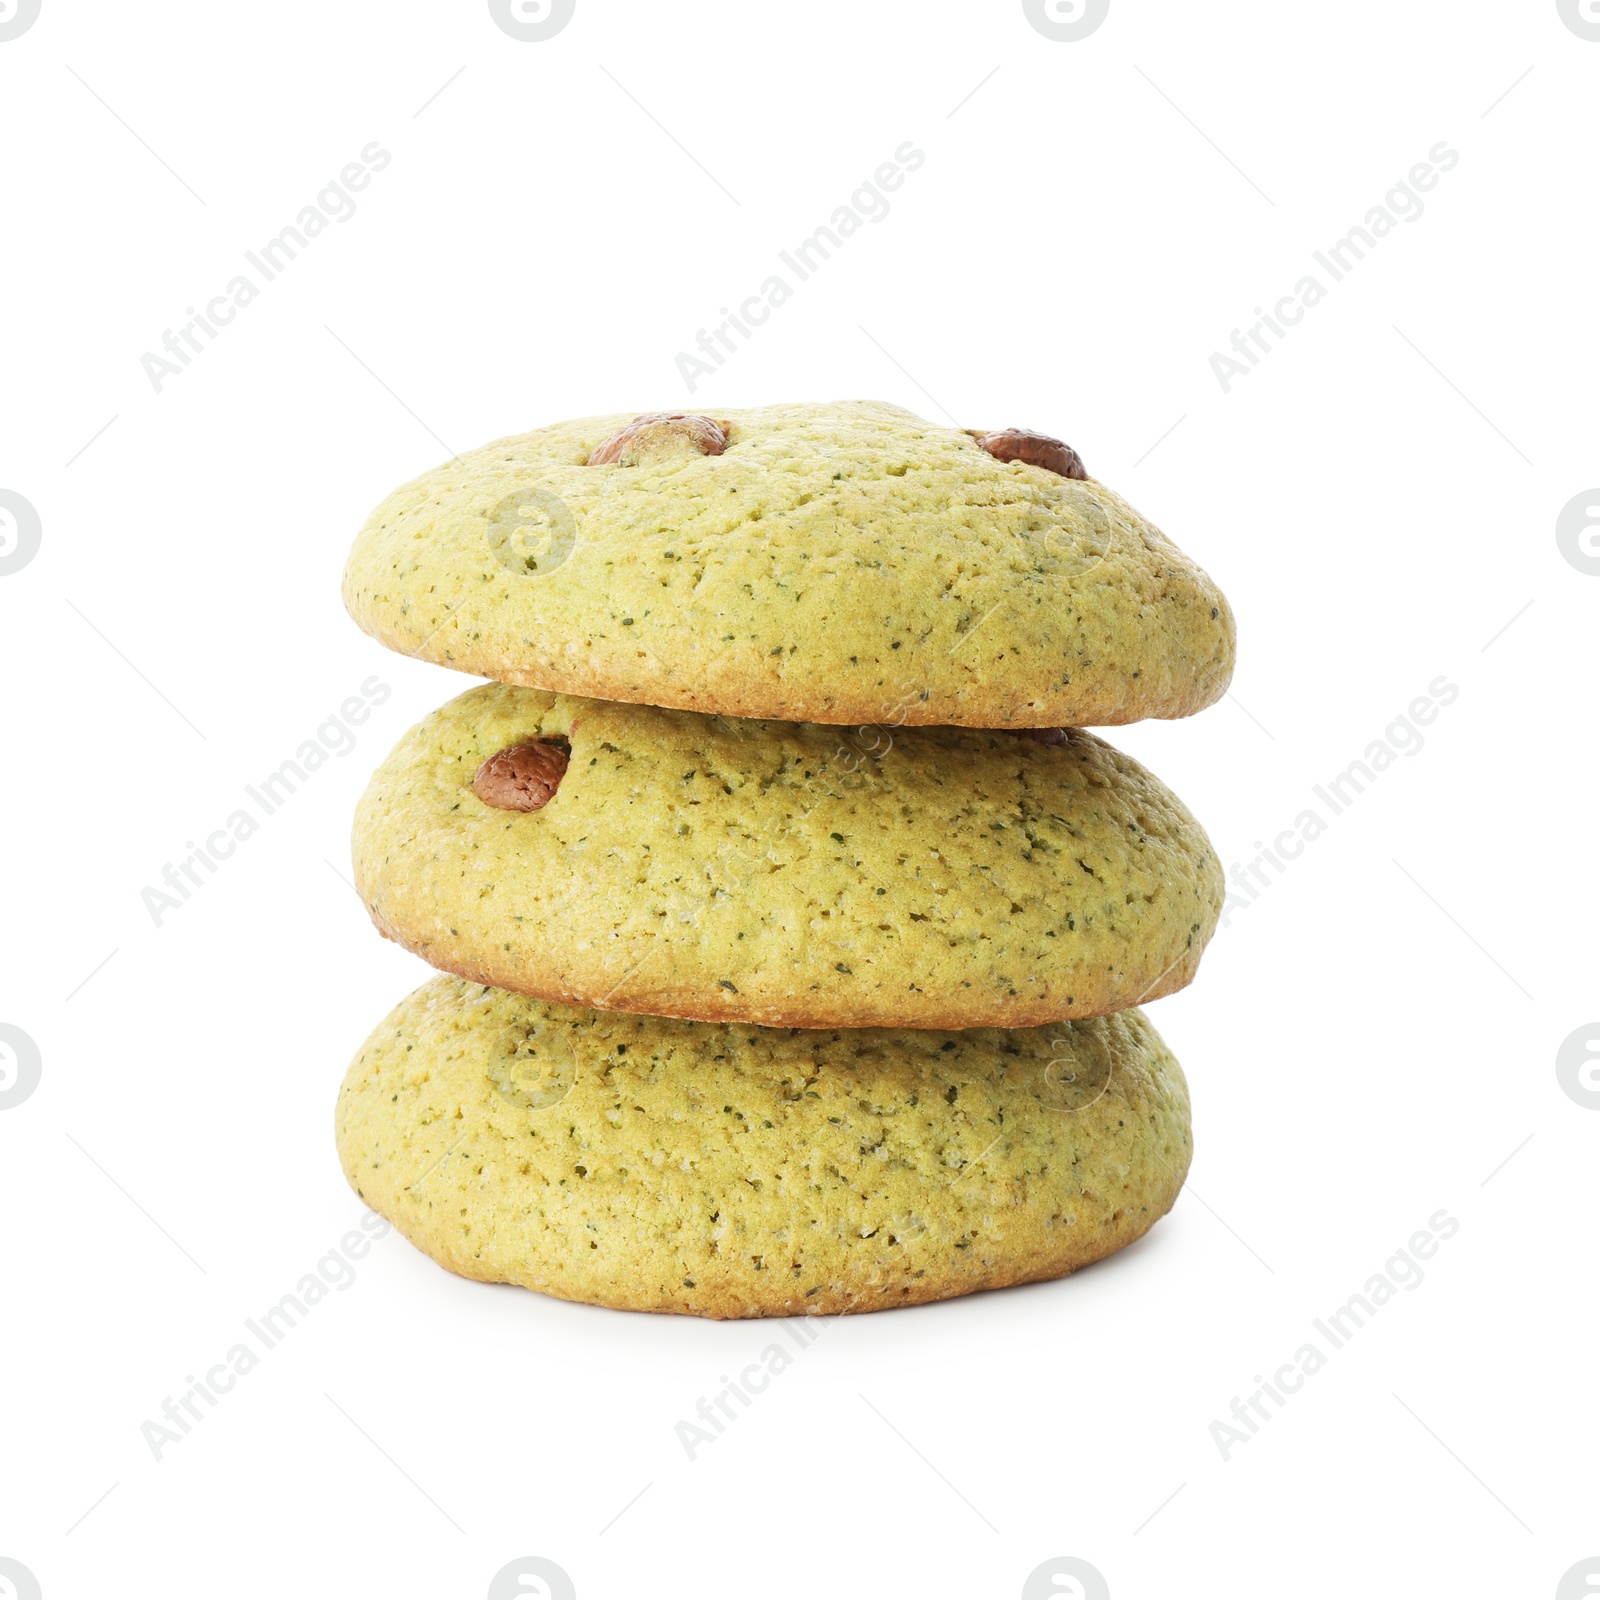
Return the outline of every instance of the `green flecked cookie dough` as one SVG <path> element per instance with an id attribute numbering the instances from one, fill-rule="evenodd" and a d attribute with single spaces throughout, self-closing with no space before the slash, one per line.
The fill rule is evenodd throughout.
<path id="1" fill-rule="evenodd" d="M 441 1265 L 472 1279 L 520 1284 L 558 1297 L 611 1307 L 731 1317 L 870 1311 L 1062 1276 L 1138 1239 L 1174 1204 L 1192 1153 L 1187 1089 L 1180 1068 L 1139 1010 L 1051 1028 L 955 1032 L 774 1030 L 569 1009 L 438 976 L 400 1003 L 352 1062 L 339 1095 L 335 1129 L 342 1168 L 359 1195 Z"/>
<path id="2" fill-rule="evenodd" d="M 1104 485 L 988 454 L 969 433 L 878 402 L 855 401 L 715 412 L 730 441 L 719 455 L 684 439 L 603 465 L 587 465 L 594 449 L 632 419 L 631 412 L 566 422 L 500 441 L 447 462 L 388 496 L 359 533 L 344 576 L 345 603 L 358 624 L 391 648 L 476 675 L 571 694 L 749 717 L 842 724 L 887 722 L 988 727 L 1110 725 L 1197 712 L 1225 692 L 1234 662 L 1234 618 L 1215 583 L 1134 509 Z"/>
<path id="3" fill-rule="evenodd" d="M 579 699 L 491 683 L 459 696 L 408 732 L 374 775 L 354 819 L 355 881 L 379 929 L 447 973 L 550 1000 L 654 1015 L 806 1027 L 1018 1027 L 1109 1012 L 1180 989 L 1191 980 L 1222 907 L 1223 875 L 1202 829 L 1173 794 L 1137 763 L 1089 733 L 1069 731 L 1053 744 L 1015 733 L 954 728 L 840 728 L 746 720 Z M 570 746 L 570 761 L 549 803 L 525 813 L 488 806 L 472 787 L 479 766 L 505 748 L 534 740 Z"/>

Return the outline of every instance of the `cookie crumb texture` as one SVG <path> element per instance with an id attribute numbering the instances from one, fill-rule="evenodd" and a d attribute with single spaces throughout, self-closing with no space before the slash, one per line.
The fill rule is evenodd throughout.
<path id="1" fill-rule="evenodd" d="M 1140 1011 L 1039 1030 L 804 1032 L 694 1023 L 558 1007 L 439 976 L 402 1002 L 363 1046 L 343 1082 L 336 1117 L 340 1160 L 355 1191 L 426 1253 L 457 1274 L 610 1307 L 726 1318 L 868 1311 L 1063 1276 L 1140 1238 L 1172 1205 L 1188 1170 L 1191 1143 L 1187 1089 L 1179 1067 Z"/>
<path id="2" fill-rule="evenodd" d="M 491 683 L 461 695 L 409 731 L 375 774 L 355 816 L 355 880 L 378 928 L 440 969 L 470 980 L 566 1003 L 675 1017 L 806 1027 L 1016 1027 L 1101 1014 L 1176 991 L 1192 979 L 1222 907 L 1223 873 L 1199 824 L 1157 778 L 1094 735 L 1070 729 L 1054 744 L 1009 733 L 950 728 L 839 728 L 761 722 L 583 700 Z M 508 812 L 485 804 L 471 787 L 479 766 L 503 748 L 536 739 L 570 745 L 570 759 L 555 795 L 537 812 Z"/>
<path id="3" fill-rule="evenodd" d="M 344 576 L 345 603 L 357 623 L 391 648 L 476 675 L 561 692 L 749 717 L 845 724 L 883 722 L 897 706 L 907 724 L 991 727 L 1114 724 L 1198 712 L 1225 692 L 1234 662 L 1234 619 L 1217 585 L 1134 509 L 1100 483 L 989 455 L 967 431 L 933 425 L 895 406 L 861 401 L 728 412 L 728 448 L 718 455 L 688 448 L 589 466 L 591 454 L 634 419 L 630 413 L 572 421 L 499 441 L 440 466 L 390 495 L 359 533 Z"/>

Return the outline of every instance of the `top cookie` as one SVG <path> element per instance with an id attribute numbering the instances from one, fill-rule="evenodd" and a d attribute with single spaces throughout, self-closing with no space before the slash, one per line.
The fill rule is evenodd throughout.
<path id="1" fill-rule="evenodd" d="M 1225 692 L 1234 661 L 1234 618 L 1215 583 L 1126 502 L 1092 478 L 1062 443 L 1013 429 L 984 436 L 932 424 L 887 403 L 855 401 L 679 416 L 602 416 L 542 428 L 458 457 L 396 491 L 368 519 L 347 562 L 343 597 L 357 623 L 391 648 L 466 672 L 550 691 L 744 717 L 790 721 L 1015 727 L 1107 725 L 1194 713 Z"/>

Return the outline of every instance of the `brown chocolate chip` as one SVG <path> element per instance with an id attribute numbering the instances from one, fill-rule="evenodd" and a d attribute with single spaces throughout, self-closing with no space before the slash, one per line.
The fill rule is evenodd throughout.
<path id="1" fill-rule="evenodd" d="M 658 413 L 640 416 L 604 441 L 591 452 L 587 464 L 591 466 L 608 464 L 635 465 L 646 455 L 721 455 L 728 446 L 728 425 L 699 414 L 676 414 Z"/>
<path id="2" fill-rule="evenodd" d="M 1011 428 L 987 433 L 969 430 L 979 446 L 1000 461 L 1019 461 L 1074 479 L 1086 479 L 1088 475 L 1077 452 L 1061 440 L 1024 429 Z"/>
<path id="3" fill-rule="evenodd" d="M 544 741 L 534 741 L 506 747 L 485 761 L 477 770 L 472 786 L 475 793 L 485 804 L 499 809 L 528 812 L 540 809 L 553 798 L 568 766 L 569 756 L 559 745 Z"/>
<path id="4" fill-rule="evenodd" d="M 1068 743 L 1068 734 L 1066 729 L 1057 727 L 1055 728 L 1034 728 L 1011 730 L 1019 737 L 1046 745 L 1064 745 Z"/>

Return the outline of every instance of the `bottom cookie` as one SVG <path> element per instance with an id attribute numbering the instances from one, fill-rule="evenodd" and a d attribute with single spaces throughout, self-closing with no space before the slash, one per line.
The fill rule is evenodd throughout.
<path id="1" fill-rule="evenodd" d="M 580 1010 L 437 976 L 397 1006 L 356 1055 L 340 1092 L 335 1129 L 343 1168 L 356 1192 L 432 1258 L 461 1275 L 599 1305 L 723 1318 L 870 1311 L 1065 1275 L 1138 1239 L 1173 1205 L 1191 1159 L 1189 1101 L 1182 1071 L 1140 1010 L 1026 1030 L 786 1030 Z"/>

